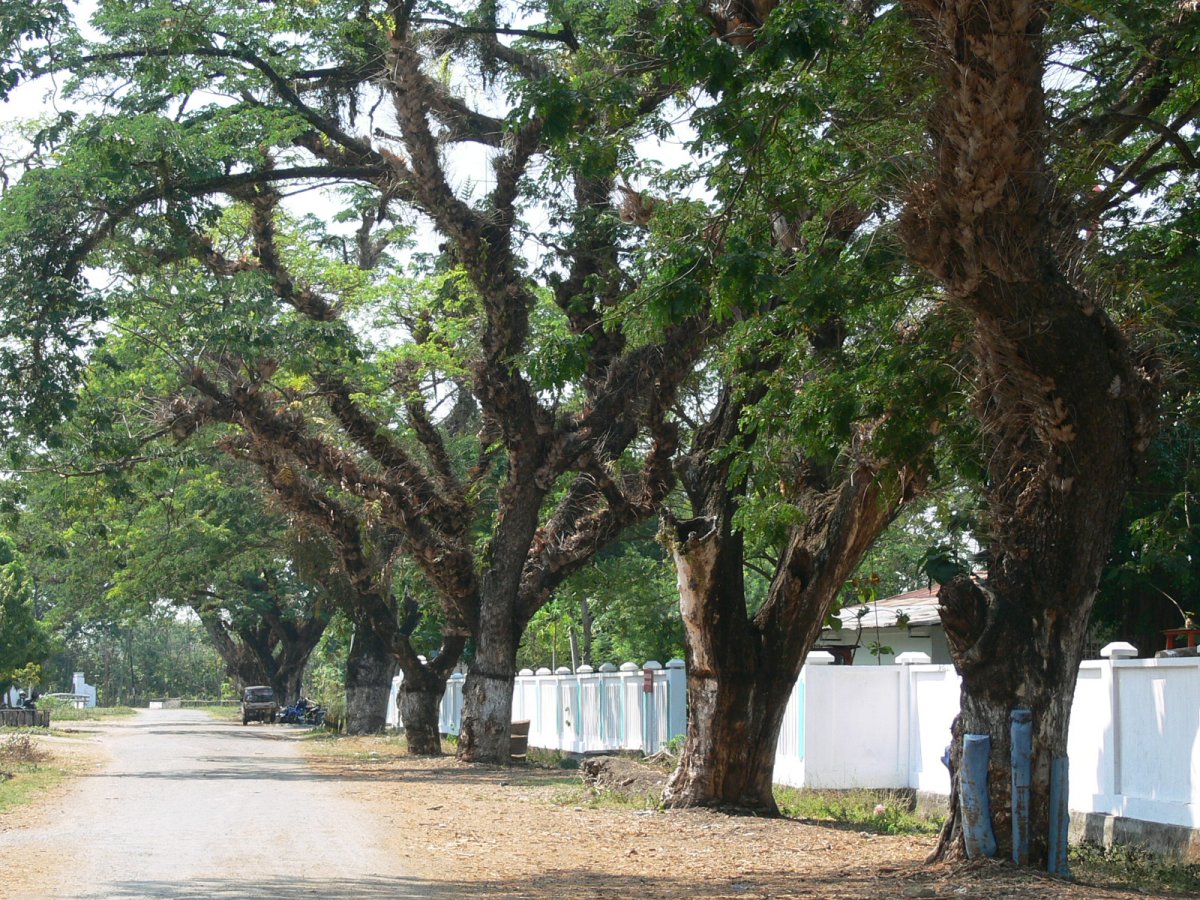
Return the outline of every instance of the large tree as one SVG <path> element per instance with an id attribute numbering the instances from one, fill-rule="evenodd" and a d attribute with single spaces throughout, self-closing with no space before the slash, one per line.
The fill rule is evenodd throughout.
<path id="1" fill-rule="evenodd" d="M 942 587 L 942 615 L 955 663 L 963 677 L 962 710 L 954 729 L 955 794 L 961 796 L 962 737 L 971 733 L 990 737 L 988 781 L 994 836 L 1002 854 L 1014 853 L 1010 814 L 1010 714 L 1016 707 L 1031 710 L 1033 735 L 1032 798 L 1027 851 L 1018 848 L 1017 857 L 1038 866 L 1064 866 L 1065 833 L 1050 835 L 1052 778 L 1065 778 L 1066 743 L 1073 690 L 1094 598 L 1135 467 L 1153 432 L 1155 393 L 1140 356 L 1105 308 L 1104 283 L 1086 285 L 1090 238 L 1119 246 L 1126 235 L 1103 226 L 1122 200 L 1174 179 L 1194 180 L 1195 155 L 1187 135 L 1198 111 L 1186 74 L 1194 64 L 1197 16 L 1187 4 L 1164 3 L 1092 13 L 1034 0 L 916 0 L 905 5 L 939 75 L 928 123 L 934 153 L 905 213 L 904 235 L 909 254 L 944 285 L 948 301 L 968 313 L 974 325 L 975 406 L 986 448 L 989 567 L 985 584 L 963 574 Z M 963 850 L 963 820 L 957 804 L 943 836 L 942 852 Z M 1062 65 L 1074 73 L 1064 86 L 1047 91 L 1051 67 Z"/>
<path id="2" fill-rule="evenodd" d="M 703 9 L 719 40 L 706 33 L 689 51 L 713 100 L 693 121 L 713 153 L 705 173 L 720 209 L 707 230 L 738 262 L 713 272 L 709 290 L 742 320 L 732 329 L 710 371 L 718 374 L 709 394 L 687 417 L 695 423 L 691 446 L 676 466 L 690 506 L 690 519 L 668 517 L 664 529 L 677 566 L 688 663 L 689 736 L 663 798 L 668 805 L 721 805 L 774 813 L 773 764 L 784 707 L 803 663 L 846 581 L 880 532 L 933 475 L 932 446 L 951 414 L 956 384 L 955 317 L 936 302 L 936 292 L 905 263 L 895 235 L 895 209 L 880 198 L 894 192 L 894 168 L 865 150 L 873 140 L 915 138 L 915 131 L 887 123 L 897 100 L 883 45 L 862 41 L 870 16 L 845 24 L 840 10 L 820 4 L 782 7 L 708 4 Z M 853 55 L 835 78 L 821 60 Z"/>

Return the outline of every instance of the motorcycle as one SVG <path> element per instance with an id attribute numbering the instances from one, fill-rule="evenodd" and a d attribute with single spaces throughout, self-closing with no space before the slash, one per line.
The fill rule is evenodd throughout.
<path id="1" fill-rule="evenodd" d="M 282 724 L 294 724 L 323 725 L 326 713 L 325 709 L 318 704 L 314 703 L 306 698 L 301 698 L 296 703 L 281 710 L 278 715 L 278 721 Z"/>

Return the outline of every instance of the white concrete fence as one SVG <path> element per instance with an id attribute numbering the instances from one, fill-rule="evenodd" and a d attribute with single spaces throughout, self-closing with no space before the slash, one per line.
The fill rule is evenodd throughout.
<path id="1" fill-rule="evenodd" d="M 777 748 L 775 779 L 780 784 L 817 788 L 907 788 L 948 795 L 949 774 L 941 761 L 959 705 L 959 677 L 950 665 L 930 665 L 923 653 L 902 654 L 895 666 L 831 666 L 829 653 L 812 652 L 788 703 Z M 1085 662 L 1080 668 L 1069 736 L 1071 809 L 1200 829 L 1200 659 L 1128 659 L 1115 644 L 1114 658 Z M 653 753 L 686 728 L 683 661 L 673 660 L 664 667 L 656 662 L 601 667 L 599 671 L 523 670 L 516 680 L 513 720 L 531 720 L 529 746 L 579 753 L 625 749 Z M 462 675 L 455 675 L 448 684 L 441 711 L 442 732 L 457 735 L 462 699 Z M 393 694 L 387 721 L 399 725 Z"/>
<path id="2" fill-rule="evenodd" d="M 609 662 L 596 669 L 581 665 L 575 674 L 564 666 L 555 671 L 522 669 L 516 679 L 514 690 L 513 720 L 530 720 L 529 746 L 575 753 L 608 752 L 619 750 L 640 751 L 648 755 L 658 751 L 672 736 L 683 734 L 686 728 L 686 687 L 683 661 L 675 659 L 664 665 L 652 660 L 641 666 L 628 662 L 618 668 Z M 456 673 L 449 679 L 441 706 L 440 717 L 442 734 L 459 734 L 464 676 Z M 389 702 L 386 721 L 397 728 L 400 724 L 395 692 L 403 678 L 396 677 Z"/>

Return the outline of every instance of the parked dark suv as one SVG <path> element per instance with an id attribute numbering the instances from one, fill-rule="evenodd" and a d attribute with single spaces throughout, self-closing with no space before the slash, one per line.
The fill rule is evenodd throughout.
<path id="1" fill-rule="evenodd" d="M 278 707 L 273 690 L 270 686 L 249 686 L 244 689 L 241 704 L 243 726 L 252 721 L 259 721 L 265 724 L 274 723 Z"/>

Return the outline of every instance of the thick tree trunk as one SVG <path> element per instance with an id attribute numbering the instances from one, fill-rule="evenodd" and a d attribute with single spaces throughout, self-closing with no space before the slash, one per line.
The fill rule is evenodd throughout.
<path id="1" fill-rule="evenodd" d="M 397 704 L 402 726 L 404 730 L 409 754 L 432 756 L 442 755 L 439 712 L 445 685 L 444 680 L 431 675 L 427 678 L 412 677 L 406 672 L 397 696 Z"/>
<path id="2" fill-rule="evenodd" d="M 477 642 L 475 655 L 469 667 L 464 684 L 462 717 L 457 756 L 464 761 L 506 764 L 511 763 L 511 748 L 510 744 L 515 667 L 516 642 L 513 637 L 514 623 L 510 603 L 508 615 L 504 615 L 503 604 L 484 604 L 483 622 Z"/>
<path id="3" fill-rule="evenodd" d="M 773 753 L 784 703 L 771 703 L 774 690 L 763 691 L 758 672 L 765 659 L 761 640 L 757 640 L 746 614 L 740 536 L 730 532 L 727 522 L 712 518 L 700 518 L 677 524 L 674 529 L 673 554 L 677 568 L 687 668 L 688 730 L 679 765 L 669 780 L 663 799 L 666 806 L 735 806 L 773 815 L 779 813 L 772 792 Z M 779 687 L 790 691 L 791 681 Z M 770 745 L 770 753 L 763 754 L 763 746 Z"/>
<path id="4" fill-rule="evenodd" d="M 348 656 L 346 672 L 346 733 L 351 734 L 373 734 L 382 732 L 385 726 L 388 700 L 396 667 L 396 663 L 386 642 L 378 637 L 373 630 L 363 625 L 357 624 Z"/>
<path id="5" fill-rule="evenodd" d="M 281 706 L 293 705 L 301 696 L 302 686 L 307 660 L 307 653 L 303 662 L 299 665 L 282 665 L 272 683 L 275 689 L 277 699 Z"/>
<path id="6" fill-rule="evenodd" d="M 524 467 L 514 463 L 509 483 L 501 493 L 501 519 L 490 547 L 492 566 L 483 576 L 475 655 L 469 667 L 464 686 L 462 719 L 457 756 L 464 761 L 504 765 L 511 764 L 511 727 L 517 644 L 526 622 L 520 621 L 517 602 L 522 576 L 537 527 L 544 491 L 533 482 L 532 472 L 523 476 Z"/>
<path id="7" fill-rule="evenodd" d="M 991 742 L 987 788 L 998 855 L 1013 856 L 1010 803 L 1009 715 L 1016 707 L 1032 712 L 1033 766 L 1027 862 L 1050 868 L 1061 862 L 1061 850 L 1050 837 L 1052 767 L 1065 765 L 1067 730 L 1074 686 L 1095 593 L 1137 457 L 1147 441 L 1152 396 L 1116 326 L 1062 275 L 1051 224 L 1053 184 L 1045 165 L 1046 130 L 1041 37 L 1050 4 L 1033 0 L 909 0 L 943 70 L 943 90 L 930 121 L 938 157 L 935 175 L 910 201 L 901 230 L 911 256 L 945 285 L 948 299 L 972 315 L 976 329 L 976 408 L 986 444 L 992 561 L 985 586 L 960 577 L 941 592 L 945 630 L 962 682 L 962 708 L 952 742 L 956 796 L 963 797 L 962 745 L 965 734 L 987 735 Z M 936 855 L 947 858 L 966 853 L 961 809 L 954 808 Z"/>

